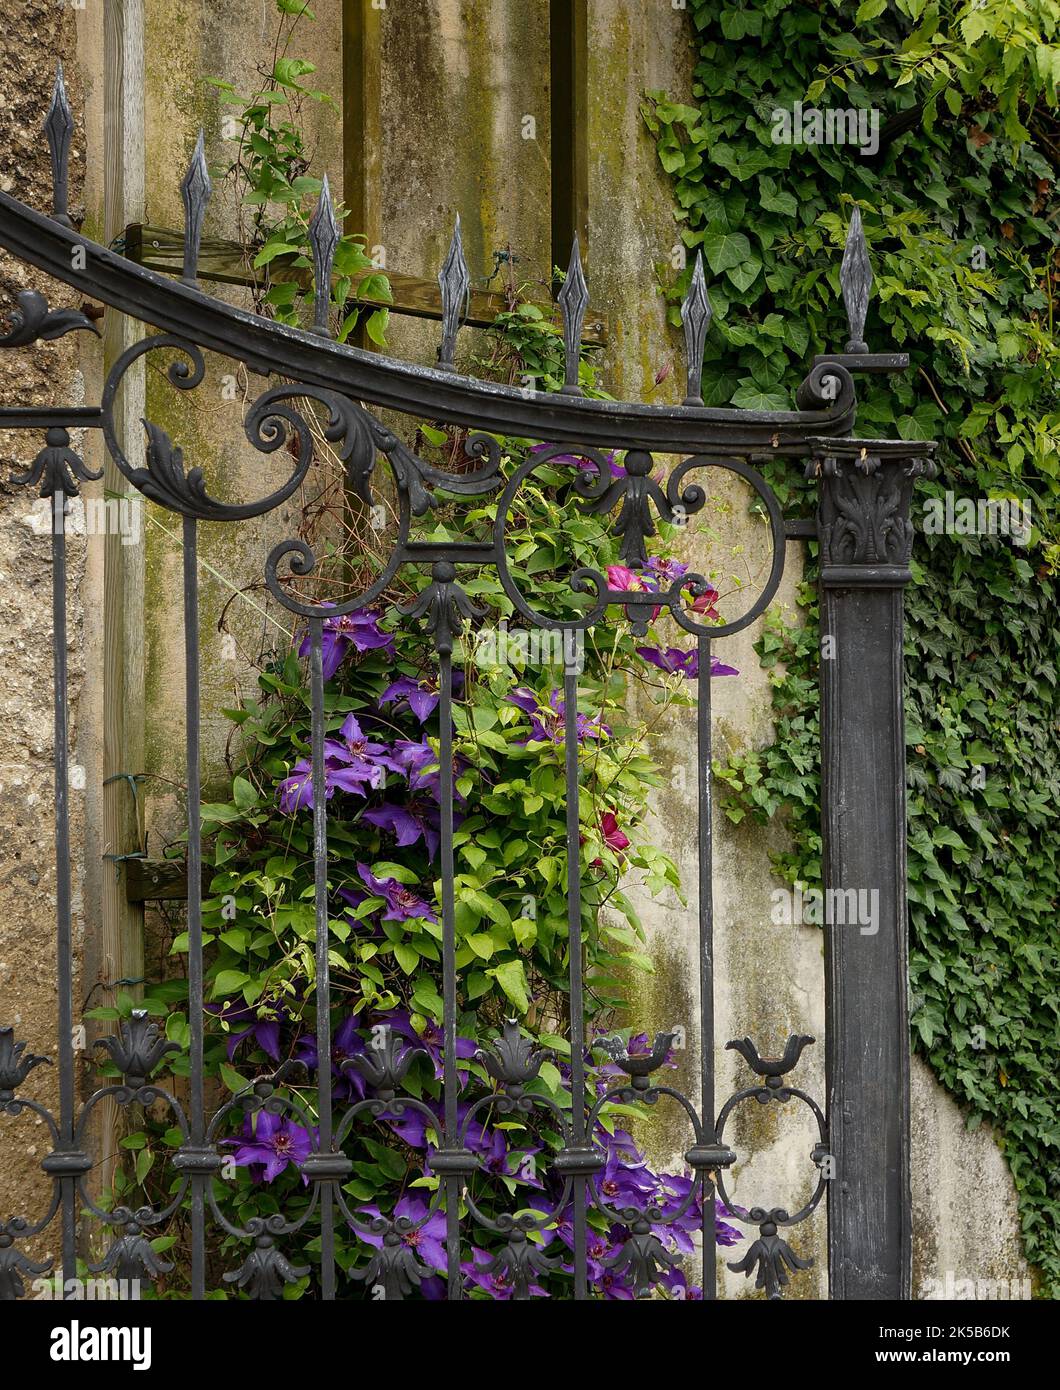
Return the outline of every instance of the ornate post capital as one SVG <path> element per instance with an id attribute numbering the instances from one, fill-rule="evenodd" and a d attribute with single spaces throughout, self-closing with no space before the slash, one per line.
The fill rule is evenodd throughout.
<path id="1" fill-rule="evenodd" d="M 807 476 L 819 479 L 818 522 L 822 583 L 830 587 L 900 587 L 909 581 L 913 531 L 909 513 L 913 488 L 918 477 L 934 477 L 937 471 L 932 456 L 936 445 L 920 441 L 815 439 Z"/>

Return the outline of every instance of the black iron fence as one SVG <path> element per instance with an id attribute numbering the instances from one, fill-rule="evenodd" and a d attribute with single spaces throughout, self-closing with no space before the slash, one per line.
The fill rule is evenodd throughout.
<path id="1" fill-rule="evenodd" d="M 225 1236 L 243 1244 L 245 1257 L 224 1278 L 255 1298 L 273 1298 L 309 1268 L 298 1263 L 310 1228 L 317 1236 L 315 1288 L 324 1300 L 337 1297 L 336 1223 L 372 1252 L 357 1274 L 374 1296 L 409 1296 L 427 1272 L 414 1256 L 416 1230 L 443 1216 L 449 1298 L 462 1297 L 461 1248 L 477 1227 L 500 1239 L 494 1266 L 518 1297 L 527 1297 L 548 1261 L 536 1237 L 571 1209 L 574 1298 L 587 1297 L 589 1212 L 600 1211 L 627 1233 L 614 1261 L 637 1296 L 648 1294 L 671 1259 L 659 1231 L 700 1202 L 703 1295 L 716 1295 L 715 1192 L 731 1218 L 758 1235 L 736 1263 L 772 1299 L 805 1262 L 786 1238 L 828 1195 L 832 1297 L 909 1296 L 908 1071 L 906 1030 L 901 605 L 911 546 L 909 495 L 916 477 L 930 468 L 930 445 L 854 439 L 855 373 L 900 370 L 903 357 L 870 353 L 862 340 L 872 277 L 856 209 L 843 259 L 842 284 L 852 335 L 845 351 L 815 358 L 792 412 L 705 408 L 700 386 L 710 307 L 699 256 L 683 310 L 688 386 L 679 408 L 583 398 L 578 385 L 579 341 L 589 297 L 576 242 L 562 293 L 567 385 L 552 396 L 474 380 L 455 370 L 455 345 L 469 283 L 458 225 L 440 279 L 444 320 L 437 368 L 415 367 L 330 340 L 328 294 L 339 232 L 326 183 L 311 228 L 317 301 L 313 331 L 292 330 L 204 295 L 195 277 L 209 182 L 200 138 L 183 190 L 186 213 L 183 278 L 176 284 L 81 236 L 67 217 L 67 158 L 72 122 L 60 75 L 46 125 L 54 166 L 54 209 L 49 217 L 0 192 L 0 244 L 15 256 L 156 330 L 113 363 L 98 407 L 0 408 L 0 428 L 45 432 L 45 443 L 21 481 L 54 503 L 53 598 L 58 1113 L 29 1095 L 38 1064 L 10 1028 L 0 1028 L 0 1105 L 11 1144 L 20 1114 L 40 1117 L 52 1139 L 42 1166 L 55 1192 L 45 1212 L 7 1216 L 0 1225 L 0 1297 L 24 1297 L 27 1278 L 47 1272 L 24 1248 L 53 1221 L 61 1224 L 61 1275 L 74 1279 L 84 1216 L 111 1230 L 103 1268 L 119 1277 L 149 1280 L 165 1268 L 149 1240 L 178 1211 L 190 1212 L 192 1297 L 205 1296 L 208 1256 Z M 566 783 L 570 1073 L 563 1106 L 532 1090 L 544 1056 L 514 1021 L 481 1054 L 493 1089 L 465 1088 L 457 1057 L 459 980 L 454 912 L 453 642 L 474 613 L 461 581 L 462 567 L 491 567 L 524 623 L 568 635 L 592 629 L 617 604 L 641 633 L 658 607 L 695 639 L 697 654 L 698 884 L 700 1073 L 698 1095 L 687 1097 L 659 1080 L 670 1038 L 662 1034 L 646 1052 L 612 1049 L 619 1076 L 603 1094 L 587 1084 L 579 840 L 578 675 L 564 675 L 562 708 Z M 204 951 L 200 807 L 199 526 L 262 516 L 296 494 L 313 459 L 313 435 L 300 411 L 316 401 L 353 493 L 372 506 L 377 463 L 386 459 L 397 501 L 397 537 L 381 571 L 366 591 L 337 605 L 308 602 L 291 591 L 288 578 L 311 576 L 318 561 L 304 540 L 279 543 L 264 562 L 273 598 L 307 626 L 311 681 L 317 1083 L 312 1116 L 278 1074 L 261 1076 L 209 1114 L 204 1069 Z M 138 1011 L 104 1044 L 121 1077 L 81 1100 L 75 1061 L 67 736 L 66 503 L 91 474 L 71 443 L 71 430 L 100 429 L 117 468 L 140 493 L 183 518 L 190 1068 L 186 1090 L 162 1079 L 172 1044 Z M 440 1181 L 423 1216 L 373 1217 L 354 1207 L 343 1190 L 351 1165 L 342 1145 L 353 1129 L 395 1114 L 434 1113 L 404 1086 L 415 1051 L 387 1028 L 358 1059 L 364 1098 L 336 1105 L 331 1074 L 328 842 L 323 644 L 326 624 L 373 603 L 404 566 L 426 567 L 431 578 L 405 616 L 434 636 L 439 698 L 443 1130 L 431 1164 Z M 711 799 L 711 644 L 755 622 L 778 591 L 787 540 L 806 531 L 786 519 L 757 465 L 779 457 L 803 462 L 819 483 L 824 632 L 834 638 L 834 658 L 822 663 L 825 887 L 872 886 L 881 893 L 880 929 L 872 938 L 827 927 L 827 1108 L 790 1081 L 809 1036 L 791 1037 L 781 1058 L 762 1058 L 750 1038 L 731 1043 L 750 1068 L 749 1084 L 716 1108 Z M 702 623 L 680 598 L 709 588 L 704 576 L 688 575 L 667 590 L 614 590 L 599 569 L 580 569 L 569 582 L 585 603 L 574 619 L 543 613 L 510 573 L 505 526 L 521 486 L 537 469 L 580 461 L 572 473 L 573 506 L 611 519 L 627 567 L 642 569 L 657 521 L 699 512 L 720 473 L 738 475 L 760 499 L 773 541 L 772 570 L 752 607 L 734 622 Z M 206 351 L 282 380 L 259 396 L 246 414 L 246 435 L 259 450 L 295 462 L 289 477 L 265 498 L 240 504 L 218 500 L 163 430 L 147 422 L 144 467 L 128 460 L 114 407 L 127 371 L 149 353 L 165 354 L 171 386 L 192 392 L 204 379 Z M 802 1209 L 733 1207 L 724 1178 L 736 1157 L 725 1136 L 734 1109 L 749 1102 L 807 1105 L 817 1126 L 815 1191 Z M 605 1192 L 595 1123 L 608 1102 L 653 1102 L 666 1096 L 687 1115 L 689 1188 L 682 1202 L 636 1204 Z M 214 1190 L 231 1118 L 253 1113 L 297 1119 L 315 1138 L 302 1167 L 312 1198 L 298 1212 L 233 1222 Z M 171 1161 L 179 1180 L 166 1203 L 104 1207 L 90 1189 L 92 1117 L 107 1096 L 122 1107 L 167 1105 L 182 1139 Z M 469 1127 L 485 1106 L 518 1117 L 544 1105 L 563 1141 L 550 1173 L 551 1202 L 533 1213 L 488 1215 L 469 1187 L 481 1161 L 467 1143 Z M 412 522 L 431 508 L 435 488 L 458 498 L 499 498 L 492 540 L 437 543 L 413 538 Z M 452 474 L 426 462 L 372 414 L 371 406 L 466 429 L 470 470 Z M 78 310 L 53 310 L 38 291 L 25 291 L 2 347 L 21 348 L 93 325 Z M 542 442 L 505 482 L 500 472 L 499 433 Z M 653 474 L 657 453 L 682 456 L 663 482 Z M 604 450 L 624 450 L 623 473 L 613 477 Z"/>

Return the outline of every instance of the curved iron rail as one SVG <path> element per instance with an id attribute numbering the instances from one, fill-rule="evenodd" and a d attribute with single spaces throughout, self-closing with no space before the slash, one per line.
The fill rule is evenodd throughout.
<path id="1" fill-rule="evenodd" d="M 821 434 L 843 435 L 854 425 L 856 399 L 851 373 L 839 358 L 818 360 L 800 389 L 800 411 L 761 412 L 691 406 L 656 406 L 522 390 L 410 363 L 336 343 L 320 335 L 281 324 L 233 306 L 134 263 L 0 192 L 0 247 L 83 293 L 160 330 L 240 362 L 261 375 L 277 374 L 384 408 L 484 431 L 610 448 L 619 439 L 623 446 L 653 451 L 750 452 L 805 455 L 807 439 Z"/>

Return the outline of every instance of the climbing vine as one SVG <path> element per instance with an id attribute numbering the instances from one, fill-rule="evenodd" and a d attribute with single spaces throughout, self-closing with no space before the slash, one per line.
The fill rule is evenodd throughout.
<path id="1" fill-rule="evenodd" d="M 920 492 L 914 585 L 908 590 L 906 643 L 912 1025 L 914 1042 L 967 1111 L 969 1128 L 991 1122 L 1006 1153 L 1018 1194 L 1025 1254 L 1042 1273 L 1042 1291 L 1060 1297 L 1060 1127 L 1054 1093 L 1060 1062 L 1060 835 L 1060 733 L 1057 504 L 1059 491 L 1056 196 L 1060 8 L 1051 0 L 977 0 L 973 3 L 865 0 L 854 15 L 836 0 L 768 0 L 754 8 L 689 0 L 696 53 L 691 105 L 648 94 L 642 113 L 674 185 L 680 246 L 704 252 L 713 316 L 704 384 L 707 403 L 788 409 L 811 354 L 845 346 L 837 273 L 852 206 L 861 208 L 876 276 L 867 332 L 870 349 L 908 351 L 911 370 L 897 377 L 859 379 L 859 434 L 938 439 L 942 476 Z M 731 819 L 786 817 L 793 847 L 777 861 L 788 882 L 820 880 L 815 549 L 812 545 L 797 625 L 773 617 L 757 647 L 771 672 L 776 736 L 772 746 L 735 755 L 719 770 Z M 812 506 L 805 485 L 779 464 L 771 479 L 792 510 Z M 1023 523 L 1004 534 L 982 533 L 987 502 L 1012 506 Z M 674 321 L 687 272 L 672 287 Z"/>

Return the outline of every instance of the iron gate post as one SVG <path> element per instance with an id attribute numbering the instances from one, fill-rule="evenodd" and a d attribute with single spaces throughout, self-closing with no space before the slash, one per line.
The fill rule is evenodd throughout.
<path id="1" fill-rule="evenodd" d="M 907 981 L 905 750 L 903 706 L 903 589 L 912 577 L 909 567 L 913 532 L 908 510 L 916 476 L 933 473 L 929 446 L 862 440 L 819 441 L 810 467 L 819 480 L 818 534 L 820 539 L 822 808 L 827 1037 L 826 1074 L 830 1139 L 834 1166 L 828 1201 L 830 1297 L 840 1299 L 906 1299 L 910 1297 L 909 1056 Z"/>

